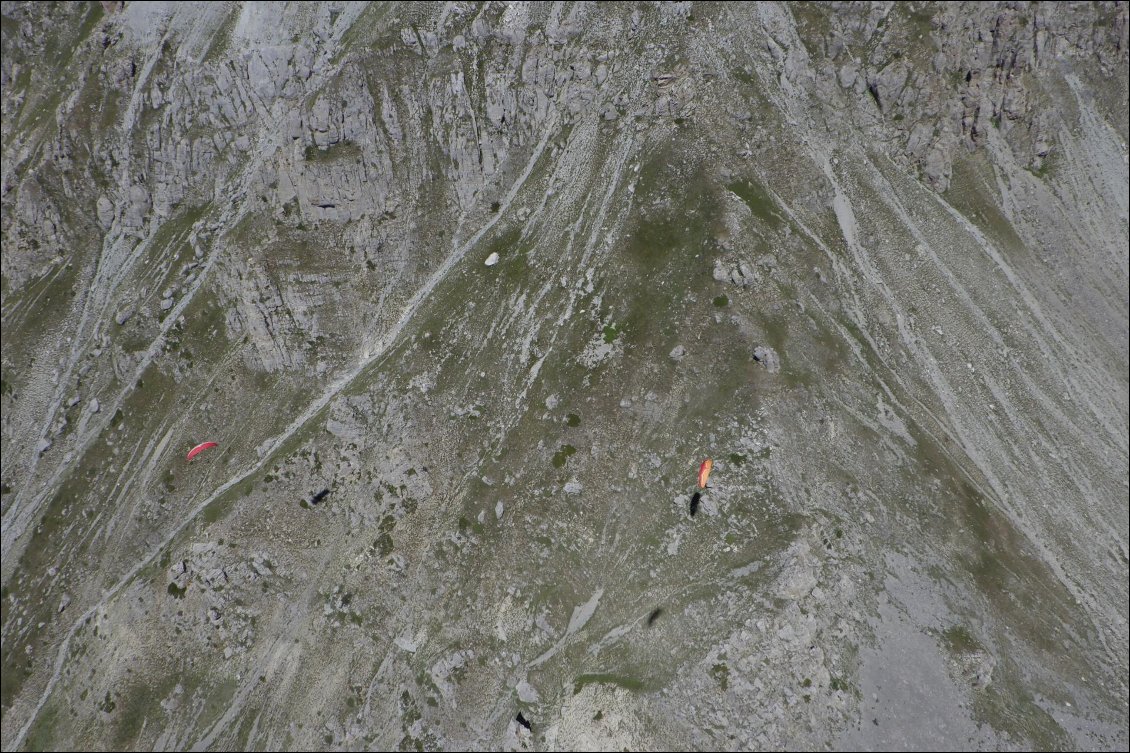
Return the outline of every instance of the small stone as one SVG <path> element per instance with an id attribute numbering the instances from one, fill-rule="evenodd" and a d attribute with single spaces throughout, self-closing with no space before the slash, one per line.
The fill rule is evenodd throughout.
<path id="1" fill-rule="evenodd" d="M 499 261 L 499 254 L 496 252 L 492 252 L 485 261 L 485 265 L 489 267 L 496 265 Z"/>
<path id="2" fill-rule="evenodd" d="M 160 306 L 161 310 L 165 311 L 171 309 L 174 304 L 174 300 L 171 298 L 165 298 L 161 300 Z"/>
<path id="3" fill-rule="evenodd" d="M 684 357 L 686 353 L 685 348 L 681 345 L 676 345 L 674 349 L 668 354 L 670 358 L 677 362 L 681 361 Z"/>

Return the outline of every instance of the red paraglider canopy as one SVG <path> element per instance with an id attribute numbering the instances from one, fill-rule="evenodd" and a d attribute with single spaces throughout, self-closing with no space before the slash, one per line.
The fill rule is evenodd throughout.
<path id="1" fill-rule="evenodd" d="M 197 445 L 190 450 L 187 455 L 187 460 L 190 461 L 201 452 L 207 449 L 218 446 L 218 443 L 212 441 L 208 441 Z"/>
<path id="2" fill-rule="evenodd" d="M 713 465 L 712 459 L 705 459 L 701 465 L 699 470 L 698 479 L 699 487 L 704 488 L 706 487 Z"/>

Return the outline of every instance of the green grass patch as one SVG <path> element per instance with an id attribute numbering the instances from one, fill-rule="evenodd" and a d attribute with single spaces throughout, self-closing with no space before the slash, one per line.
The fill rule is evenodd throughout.
<path id="1" fill-rule="evenodd" d="M 766 341 L 778 354 L 782 354 L 786 352 L 786 345 L 788 341 L 789 329 L 789 323 L 787 318 L 783 316 L 770 315 L 766 315 L 761 318 L 759 322 L 764 332 Z"/>
<path id="2" fill-rule="evenodd" d="M 179 679 L 177 673 L 167 672 L 152 673 L 150 681 L 137 680 L 128 682 L 117 695 L 118 699 L 111 738 L 112 742 L 111 749 L 120 751 L 140 749 L 147 747 L 139 744 L 139 738 L 147 719 L 151 722 L 150 727 L 151 732 L 160 727 L 154 727 L 152 723 L 165 718 L 165 713 L 160 704 L 162 700 L 170 694 Z"/>
<path id="3" fill-rule="evenodd" d="M 640 209 L 618 249 L 624 261 L 623 272 L 612 279 L 605 300 L 628 346 L 640 350 L 640 358 L 666 356 L 658 352 L 685 323 L 688 295 L 710 288 L 713 284 L 710 265 L 706 258 L 721 223 L 718 188 L 702 167 L 690 168 L 669 148 L 651 154 L 641 169 L 636 194 Z M 667 203 L 672 186 L 678 186 L 686 201 L 673 208 Z"/>
<path id="4" fill-rule="evenodd" d="M 996 186 L 996 178 L 992 167 L 982 154 L 964 155 L 954 160 L 950 186 L 944 194 L 946 201 L 989 237 L 997 247 L 1008 255 L 1030 257 L 1031 253 L 1012 225 L 999 209 L 1000 203 Z"/>
<path id="5" fill-rule="evenodd" d="M 760 186 L 750 180 L 740 180 L 731 183 L 726 187 L 729 191 L 741 198 L 755 216 L 775 230 L 780 228 L 783 224 L 775 203 Z"/>
<path id="6" fill-rule="evenodd" d="M 360 147 L 352 142 L 341 142 L 323 147 L 319 147 L 312 144 L 306 147 L 304 154 L 304 161 L 314 163 L 328 163 L 346 160 L 359 160 L 363 156 Z"/>
<path id="7" fill-rule="evenodd" d="M 1026 674 L 1019 672 L 1010 660 L 1003 658 L 994 673 L 994 680 L 981 692 L 975 693 L 973 697 L 973 716 L 977 721 L 991 725 L 994 729 L 1006 731 L 1014 740 L 1025 740 L 1029 743 L 1020 747 L 1042 751 L 1071 750 L 1076 747 L 1067 732 L 1060 725 L 1034 698 Z"/>
<path id="8" fill-rule="evenodd" d="M 339 48 L 335 54 L 333 62 L 335 67 L 345 55 L 358 52 L 354 48 L 364 45 L 369 49 L 377 51 L 389 48 L 400 41 L 399 35 L 393 37 L 388 34 L 386 29 L 381 29 L 381 23 L 389 14 L 394 6 L 382 4 L 378 5 L 374 4 L 366 7 L 342 36 Z M 386 32 L 383 37 L 379 37 L 373 32 L 378 31 Z M 294 43 L 300 41 L 295 38 Z"/>
<path id="9" fill-rule="evenodd" d="M 5 51 L 5 55 L 13 54 L 24 69 L 15 83 L 15 89 L 24 91 L 24 99 L 19 111 L 14 117 L 16 125 L 12 130 L 12 136 L 42 124 L 47 130 L 55 127 L 54 115 L 62 104 L 66 85 L 74 79 L 66 72 L 87 38 L 104 15 L 100 2 L 70 4 L 58 3 L 50 5 L 50 31 L 44 35 L 45 43 L 42 54 L 33 59 L 22 59 L 16 47 Z M 81 17 L 75 11 L 81 12 Z"/>
<path id="10" fill-rule="evenodd" d="M 23 684 L 33 671 L 33 662 L 32 657 L 23 652 L 22 647 L 19 652 L 9 648 L 3 658 L 2 669 L 0 673 L 0 708 L 5 710 L 9 709 L 22 688 Z M 32 645 L 35 649 L 35 642 L 32 641 L 21 645 Z M 39 749 L 54 749 L 47 747 L 40 747 Z"/>
<path id="11" fill-rule="evenodd" d="M 24 742 L 24 749 L 28 751 L 57 751 L 63 749 L 63 745 L 57 744 L 59 728 L 59 708 L 53 703 L 49 702 L 36 718 L 29 730 Z"/>
<path id="12" fill-rule="evenodd" d="M 220 26 L 214 34 L 202 59 L 203 63 L 213 63 L 219 61 L 229 48 L 232 41 L 232 37 L 240 15 L 238 6 L 232 6 Z"/>
<path id="13" fill-rule="evenodd" d="M 1038 167 L 1034 168 L 1028 168 L 1033 175 L 1042 180 L 1046 179 L 1053 176 L 1056 159 L 1054 152 L 1042 158 Z"/>
<path id="14" fill-rule="evenodd" d="M 943 517 L 944 526 L 934 528 L 945 533 L 948 545 L 956 552 L 953 560 L 1010 626 L 1012 635 L 1025 641 L 1040 653 L 1041 662 L 1064 676 L 1085 674 L 1088 670 L 1081 660 L 1081 645 L 1096 639 L 1092 627 L 1081 620 L 1073 598 L 1035 551 L 1023 534 L 981 493 L 934 440 L 914 424 L 909 426 L 916 443 L 915 452 L 919 472 L 936 477 L 940 482 L 944 506 L 937 514 Z M 954 628 L 946 637 L 957 645 L 968 645 L 973 637 Z M 1040 604 L 1038 611 L 1028 608 L 1030 604 Z"/>
<path id="15" fill-rule="evenodd" d="M 984 650 L 981 645 L 970 633 L 964 626 L 957 625 L 947 628 L 942 634 L 942 638 L 945 645 L 950 651 L 956 654 L 969 654 Z"/>
<path id="16" fill-rule="evenodd" d="M 824 3 L 803 1 L 789 3 L 787 7 L 793 16 L 799 38 L 809 54 L 818 54 L 822 48 L 822 42 L 831 32 L 831 19 L 833 11 Z"/>
<path id="17" fill-rule="evenodd" d="M 212 204 L 208 202 L 200 205 L 186 206 L 173 216 L 162 223 L 155 233 L 150 245 L 150 253 L 161 251 L 166 252 L 158 255 L 162 258 L 180 261 L 184 253 L 188 248 L 186 242 L 191 229 L 199 220 L 203 218 Z"/>
<path id="18" fill-rule="evenodd" d="M 238 681 L 233 677 L 223 679 L 205 693 L 204 709 L 199 721 L 200 728 L 204 729 L 226 712 L 238 687 Z"/>
<path id="19" fill-rule="evenodd" d="M 586 673 L 577 678 L 574 683 L 574 695 L 578 694 L 586 686 L 592 684 L 609 684 L 635 692 L 642 692 L 645 688 L 644 683 L 638 679 L 618 674 L 608 673 Z"/>
<path id="20" fill-rule="evenodd" d="M 78 254 L 72 261 L 53 268 L 5 302 L 9 310 L 15 309 L 14 303 L 22 307 L 16 316 L 9 316 L 2 331 L 5 357 L 17 363 L 23 362 L 42 346 L 40 333 L 52 331 L 68 320 L 72 309 L 78 277 Z"/>
<path id="21" fill-rule="evenodd" d="M 214 524 L 226 518 L 231 512 L 238 500 L 251 494 L 254 489 L 254 478 L 248 478 L 235 485 L 222 495 L 207 505 L 201 513 L 201 518 L 205 524 Z"/>

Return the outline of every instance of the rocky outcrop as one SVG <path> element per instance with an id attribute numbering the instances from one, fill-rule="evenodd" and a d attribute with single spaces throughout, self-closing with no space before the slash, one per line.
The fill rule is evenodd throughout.
<path id="1" fill-rule="evenodd" d="M 1100 66 L 1093 72 L 1100 77 L 1126 55 L 1128 18 L 1125 4 L 1109 3 L 1096 8 L 1064 7 L 1062 12 L 1017 5 L 968 7 L 962 6 L 892 6 L 888 8 L 841 3 L 828 18 L 828 31 L 821 38 L 828 62 L 828 74 L 844 89 L 869 94 L 885 121 L 884 131 L 896 133 L 906 155 L 916 161 L 929 183 L 942 192 L 948 185 L 956 148 L 974 149 L 983 145 L 989 129 L 998 130 L 1014 151 L 1019 162 L 1038 172 L 1053 149 L 1057 127 L 1048 119 L 1044 101 L 1026 84 L 1033 73 L 1079 57 L 1094 55 Z"/>

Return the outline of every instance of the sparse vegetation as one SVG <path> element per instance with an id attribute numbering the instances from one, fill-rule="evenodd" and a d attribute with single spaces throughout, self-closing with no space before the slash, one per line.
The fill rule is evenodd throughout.
<path id="1" fill-rule="evenodd" d="M 157 19 L 135 4 L 4 5 L 4 268 L 0 283 L 4 552 L 2 681 L 5 746 L 32 750 L 170 747 L 431 749 L 574 744 L 625 750 L 707 743 L 724 748 L 818 747 L 842 738 L 843 719 L 866 712 L 856 743 L 905 737 L 907 716 L 874 712 L 908 667 L 884 663 L 888 628 L 931 646 L 958 688 L 932 699 L 931 714 L 1019 747 L 1061 750 L 1095 743 L 1066 720 L 1078 715 L 1124 748 L 1124 705 L 1110 671 L 1126 664 L 1117 618 L 1125 612 L 1124 437 L 1125 305 L 1117 284 L 1126 232 L 1116 187 L 1124 169 L 1125 7 L 1058 5 L 1054 39 L 1035 49 L 1037 6 L 799 4 L 583 5 L 562 12 L 504 4 L 182 7 Z M 694 471 L 706 456 L 717 462 L 708 488 L 698 490 Z M 187 463 L 187 448 L 208 438 L 220 447 Z"/>

